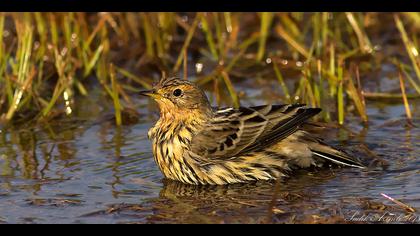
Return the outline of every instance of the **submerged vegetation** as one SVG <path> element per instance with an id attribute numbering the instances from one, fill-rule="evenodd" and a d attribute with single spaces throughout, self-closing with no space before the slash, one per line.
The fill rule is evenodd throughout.
<path id="1" fill-rule="evenodd" d="M 366 111 L 367 99 L 396 99 L 405 105 L 408 121 L 412 119 L 410 99 L 420 97 L 420 65 L 418 37 L 420 26 L 420 13 L 227 13 L 220 13 L 0 13 L 0 125 L 11 125 L 26 122 L 46 122 L 57 117 L 74 115 L 75 101 L 79 96 L 88 96 L 92 88 L 98 85 L 114 108 L 116 125 L 122 125 L 125 111 L 136 109 L 131 97 L 143 88 L 150 88 L 153 81 L 164 75 L 169 76 L 176 75 L 193 80 L 211 90 L 216 103 L 239 107 L 242 95 L 235 84 L 242 79 L 272 79 L 277 80 L 282 103 L 298 102 L 324 108 L 320 119 L 345 124 L 347 115 L 351 113 L 359 117 L 360 121 L 367 124 L 369 117 Z M 393 67 L 390 76 L 399 81 L 399 88 L 391 91 L 368 91 L 363 85 L 371 81 L 379 81 L 385 76 L 377 71 L 384 66 Z M 222 101 L 223 93 L 229 94 L 227 101 Z M 377 26 L 387 23 L 386 29 Z"/>

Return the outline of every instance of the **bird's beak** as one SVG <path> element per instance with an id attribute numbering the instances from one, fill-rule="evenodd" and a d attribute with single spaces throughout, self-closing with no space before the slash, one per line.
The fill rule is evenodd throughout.
<path id="1" fill-rule="evenodd" d="M 158 98 L 160 97 L 158 93 L 157 94 L 156 90 L 153 89 L 151 90 L 140 91 L 140 93 L 139 94 L 143 96 L 148 96 L 154 98 Z"/>

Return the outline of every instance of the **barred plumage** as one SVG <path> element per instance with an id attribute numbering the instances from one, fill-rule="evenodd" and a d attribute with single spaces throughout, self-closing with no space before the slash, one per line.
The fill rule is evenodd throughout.
<path id="1" fill-rule="evenodd" d="M 364 168 L 362 164 L 356 159 L 328 145 L 321 140 L 312 136 L 302 129 L 302 125 L 306 124 L 308 119 L 319 113 L 322 109 L 316 108 L 309 108 L 302 104 L 270 105 L 250 107 L 215 109 L 211 107 L 205 94 L 201 89 L 191 82 L 175 78 L 164 78 L 157 83 L 151 91 L 146 91 L 141 93 L 155 99 L 160 109 L 160 118 L 154 126 L 149 131 L 148 136 L 152 141 L 154 158 L 163 174 L 168 178 L 190 184 L 223 184 L 274 179 L 284 176 L 295 168 L 306 168 L 312 165 L 321 166 L 326 162 L 347 166 Z"/>

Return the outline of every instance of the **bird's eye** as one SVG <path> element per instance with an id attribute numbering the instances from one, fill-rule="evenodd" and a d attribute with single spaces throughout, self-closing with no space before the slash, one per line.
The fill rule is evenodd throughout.
<path id="1" fill-rule="evenodd" d="M 182 90 L 180 89 L 176 89 L 173 91 L 173 95 L 177 97 L 178 97 L 182 94 Z"/>

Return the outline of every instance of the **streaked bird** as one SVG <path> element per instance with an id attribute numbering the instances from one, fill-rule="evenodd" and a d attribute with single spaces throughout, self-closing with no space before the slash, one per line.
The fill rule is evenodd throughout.
<path id="1" fill-rule="evenodd" d="M 321 108 L 310 108 L 300 104 L 274 105 L 222 109 L 212 108 L 205 94 L 198 86 L 191 82 L 177 78 L 162 78 L 151 90 L 141 92 L 141 94 L 152 98 L 158 103 L 160 111 L 160 117 L 156 124 L 149 130 L 148 136 L 151 141 L 155 160 L 160 169 L 166 178 L 189 184 L 224 184 L 276 179 L 287 175 L 295 169 L 329 165 L 333 163 L 337 165 L 364 168 L 360 161 L 350 156 L 344 152 L 331 147 L 320 139 L 313 136 L 303 128 L 309 119 L 320 112 Z"/>

